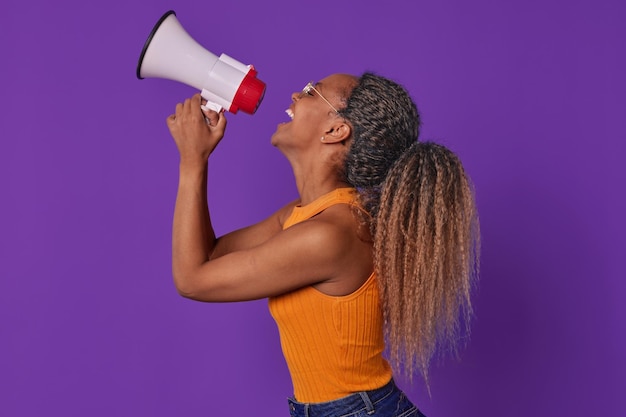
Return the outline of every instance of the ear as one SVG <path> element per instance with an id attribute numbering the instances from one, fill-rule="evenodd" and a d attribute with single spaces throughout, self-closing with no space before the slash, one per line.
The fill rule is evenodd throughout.
<path id="1" fill-rule="evenodd" d="M 333 124 L 325 133 L 323 142 L 328 144 L 337 143 L 343 142 L 351 138 L 352 134 L 352 129 L 350 125 L 343 121 Z"/>

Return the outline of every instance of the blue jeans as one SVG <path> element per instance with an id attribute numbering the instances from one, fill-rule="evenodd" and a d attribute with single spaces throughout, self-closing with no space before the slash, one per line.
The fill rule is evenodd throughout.
<path id="1" fill-rule="evenodd" d="M 388 384 L 376 390 L 359 392 L 340 399 L 321 403 L 304 403 L 298 402 L 293 399 L 288 399 L 291 417 L 425 417 L 395 384 L 393 378 Z"/>

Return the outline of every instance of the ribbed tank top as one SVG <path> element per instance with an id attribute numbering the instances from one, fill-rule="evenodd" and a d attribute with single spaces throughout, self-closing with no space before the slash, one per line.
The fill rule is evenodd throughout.
<path id="1" fill-rule="evenodd" d="M 345 296 L 329 296 L 312 287 L 307 287 L 269 299 L 269 309 L 278 326 L 282 348 L 291 375 L 296 400 L 302 402 L 323 402 L 337 399 L 355 392 L 379 388 L 391 380 L 392 370 L 382 355 L 384 348 L 383 326 L 376 275 L 372 273 L 365 283 L 353 293 Z M 284 225 L 283 229 L 311 218 L 336 203 L 357 206 L 355 190 L 348 188 L 342 188 L 333 191 L 304 206 L 296 206 Z"/>

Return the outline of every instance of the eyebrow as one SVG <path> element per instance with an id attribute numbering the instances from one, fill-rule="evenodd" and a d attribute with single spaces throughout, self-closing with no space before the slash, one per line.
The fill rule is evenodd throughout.
<path id="1" fill-rule="evenodd" d="M 326 101 L 327 101 L 326 97 L 321 93 L 324 93 L 320 90 L 324 87 L 325 84 L 322 82 L 316 82 L 314 85 L 314 87 L 318 90 L 318 94 L 322 95 L 322 98 Z M 333 105 L 329 103 L 332 106 L 330 107 L 334 107 Z"/>
<path id="2" fill-rule="evenodd" d="M 316 82 L 313 86 L 313 87 L 322 100 L 326 102 L 333 110 L 336 114 L 339 114 L 339 112 L 335 106 L 323 95 L 319 86 L 321 86 L 324 84 L 321 82 Z"/>

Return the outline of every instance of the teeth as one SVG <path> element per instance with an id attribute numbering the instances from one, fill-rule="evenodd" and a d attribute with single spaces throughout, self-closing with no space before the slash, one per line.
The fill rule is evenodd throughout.
<path id="1" fill-rule="evenodd" d="M 286 114 L 293 120 L 294 116 L 294 114 L 292 110 L 291 109 L 287 109 L 286 111 L 285 109 Z"/>

